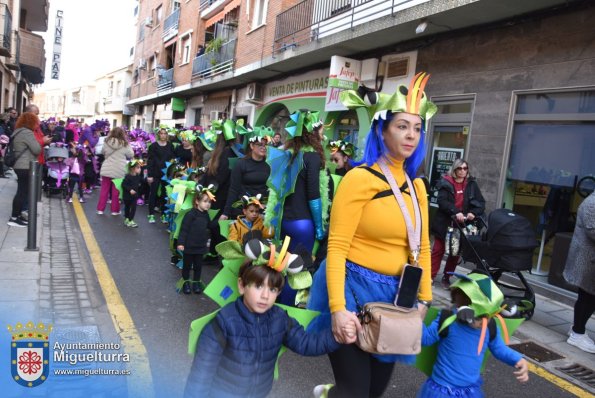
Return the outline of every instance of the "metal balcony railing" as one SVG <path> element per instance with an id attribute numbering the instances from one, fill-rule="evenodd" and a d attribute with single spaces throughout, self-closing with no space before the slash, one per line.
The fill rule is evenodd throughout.
<path id="1" fill-rule="evenodd" d="M 171 69 L 165 70 L 159 70 L 158 72 L 157 91 L 161 91 L 171 89 L 175 87 L 175 83 L 173 79 L 173 76 L 174 70 L 172 67 Z"/>
<path id="2" fill-rule="evenodd" d="M 417 4 L 414 0 L 324 0 L 305 0 L 277 15 L 275 33 L 273 45 L 273 52 L 283 51 L 339 32 L 348 29 L 352 29 L 356 26 L 370 22 L 389 15 L 394 16 L 397 12 Z"/>
<path id="3" fill-rule="evenodd" d="M 219 50 L 215 52 L 206 53 L 197 57 L 193 60 L 192 79 L 199 79 L 213 76 L 227 72 L 232 70 L 234 64 L 235 58 L 236 38 L 223 44 Z"/>
<path id="4" fill-rule="evenodd" d="M 207 8 L 219 0 L 201 0 L 200 3 L 200 8 L 199 8 L 201 11 Z"/>
<path id="5" fill-rule="evenodd" d="M 180 13 L 180 7 L 174 11 L 164 20 L 162 37 L 164 41 L 168 40 L 177 34 L 178 32 Z"/>
<path id="6" fill-rule="evenodd" d="M 7 4 L 0 4 L 0 55 L 10 57 L 11 52 L 12 40 L 12 16 Z"/>

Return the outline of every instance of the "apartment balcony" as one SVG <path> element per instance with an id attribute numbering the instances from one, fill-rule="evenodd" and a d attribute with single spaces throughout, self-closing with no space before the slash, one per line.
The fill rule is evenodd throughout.
<path id="1" fill-rule="evenodd" d="M 174 37 L 178 34 L 179 21 L 181 9 L 178 8 L 164 20 L 162 37 L 164 42 Z"/>
<path id="2" fill-rule="evenodd" d="M 12 16 L 6 4 L 0 4 L 0 56 L 10 57 L 11 53 L 12 41 Z"/>
<path id="3" fill-rule="evenodd" d="M 20 67 L 23 77 L 31 83 L 34 84 L 40 84 L 44 82 L 44 78 L 46 59 L 44 45 L 44 39 L 39 35 L 20 29 L 20 38 L 19 59 Z"/>
<path id="4" fill-rule="evenodd" d="M 49 7 L 48 0 L 20 0 L 21 15 L 21 19 L 25 21 L 24 27 L 30 31 L 37 31 L 44 32 L 48 30 L 48 19 Z"/>
<path id="5" fill-rule="evenodd" d="M 236 38 L 223 44 L 218 51 L 210 52 L 197 57 L 193 60 L 192 79 L 193 81 L 207 77 L 210 77 L 225 73 L 233 70 L 235 59 Z"/>
<path id="6" fill-rule="evenodd" d="M 173 89 L 175 86 L 175 82 L 173 78 L 174 69 L 172 68 L 167 70 L 158 69 L 157 72 L 158 76 L 157 89 L 158 92 Z"/>

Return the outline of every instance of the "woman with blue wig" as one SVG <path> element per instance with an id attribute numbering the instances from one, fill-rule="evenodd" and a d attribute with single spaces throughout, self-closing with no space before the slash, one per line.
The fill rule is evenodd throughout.
<path id="1" fill-rule="evenodd" d="M 383 395 L 391 378 L 395 362 L 414 364 L 414 355 L 378 355 L 365 352 L 355 345 L 356 336 L 348 327 L 354 324 L 359 332 L 361 326 L 355 313 L 360 310 L 359 305 L 376 301 L 394 303 L 404 265 L 417 263 L 423 269 L 417 304 L 423 315 L 432 300 L 428 206 L 425 186 L 421 179 L 415 179 L 417 171 L 423 160 L 426 150 L 425 124 L 437 111 L 436 106 L 428 100 L 423 90 L 430 76 L 420 72 L 412 81 L 409 87 L 401 85 L 394 94 L 367 92 L 368 102 L 355 90 L 341 92 L 341 102 L 350 109 L 366 107 L 372 120 L 371 128 L 366 141 L 362 165 L 354 168 L 347 173 L 338 188 L 331 210 L 327 261 L 323 262 L 314 276 L 308 308 L 322 312 L 310 325 L 311 331 L 331 327 L 338 342 L 346 344 L 329 356 L 335 379 L 335 385 L 322 385 L 315 388 L 315 396 L 348 397 L 379 397 Z M 405 210 L 401 210 L 386 177 L 390 172 L 402 194 Z M 403 211 L 408 212 L 416 233 L 409 236 Z"/>

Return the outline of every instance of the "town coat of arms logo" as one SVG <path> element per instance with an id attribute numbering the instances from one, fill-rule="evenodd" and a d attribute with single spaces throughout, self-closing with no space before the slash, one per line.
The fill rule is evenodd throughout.
<path id="1" fill-rule="evenodd" d="M 11 370 L 12 378 L 19 384 L 26 387 L 35 387 L 43 383 L 47 378 L 49 374 L 49 362 L 50 358 L 49 351 L 49 335 L 52 330 L 52 325 L 44 325 L 42 322 L 36 325 L 32 322 L 28 322 L 25 326 L 18 322 L 15 326 L 9 325 L 8 330 L 12 334 L 11 345 Z"/>

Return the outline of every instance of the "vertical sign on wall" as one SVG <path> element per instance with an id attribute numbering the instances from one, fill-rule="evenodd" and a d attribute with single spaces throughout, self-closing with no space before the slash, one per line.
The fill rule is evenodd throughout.
<path id="1" fill-rule="evenodd" d="M 61 50 L 63 30 L 63 10 L 57 10 L 55 21 L 55 31 L 53 46 L 53 51 L 51 73 L 51 79 L 59 80 L 61 57 Z"/>
<path id="2" fill-rule="evenodd" d="M 351 89 L 357 89 L 359 83 L 361 70 L 361 61 L 338 56 L 332 56 L 327 91 L 325 106 L 325 111 L 331 111 L 346 110 L 347 108 L 343 106 L 339 99 L 340 92 Z"/>
<path id="3" fill-rule="evenodd" d="M 436 185 L 443 175 L 447 173 L 456 158 L 463 158 L 464 150 L 457 148 L 433 147 L 432 156 L 430 167 L 430 173 L 429 177 L 430 187 L 430 206 L 438 207 L 437 198 L 437 194 L 438 194 Z"/>

